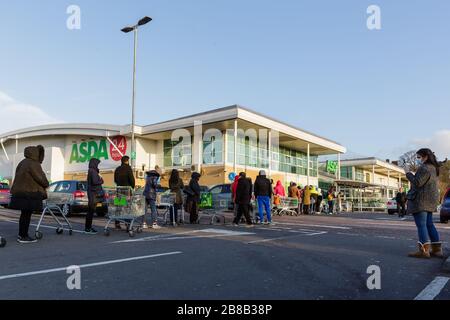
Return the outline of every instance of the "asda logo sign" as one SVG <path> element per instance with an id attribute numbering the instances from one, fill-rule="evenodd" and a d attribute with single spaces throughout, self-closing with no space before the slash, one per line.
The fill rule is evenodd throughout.
<path id="1" fill-rule="evenodd" d="M 89 162 L 92 158 L 96 158 L 102 161 L 106 161 L 111 159 L 114 161 L 120 161 L 122 156 L 126 154 L 127 148 L 127 143 L 126 138 L 122 136 L 111 138 L 112 144 L 107 139 L 103 139 L 99 141 L 89 141 L 78 143 L 72 145 L 69 163 L 71 164 L 80 163 L 84 163 Z"/>

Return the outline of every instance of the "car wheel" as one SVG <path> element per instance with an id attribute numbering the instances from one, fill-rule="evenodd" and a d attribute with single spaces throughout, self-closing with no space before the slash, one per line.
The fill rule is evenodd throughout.
<path id="1" fill-rule="evenodd" d="M 72 213 L 72 207 L 68 204 L 64 204 L 61 209 L 63 213 L 66 217 L 69 217 Z"/>
<path id="2" fill-rule="evenodd" d="M 395 213 L 395 211 L 393 210 L 388 210 L 388 214 L 390 215 L 394 215 Z"/>
<path id="3" fill-rule="evenodd" d="M 442 217 L 441 216 L 440 221 L 442 224 L 447 224 L 448 223 L 448 219 Z"/>

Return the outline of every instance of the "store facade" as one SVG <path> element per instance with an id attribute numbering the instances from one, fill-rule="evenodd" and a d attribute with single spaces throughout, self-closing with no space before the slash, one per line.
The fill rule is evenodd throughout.
<path id="1" fill-rule="evenodd" d="M 187 181 L 193 171 L 202 172 L 201 184 L 208 186 L 229 183 L 234 174 L 244 171 L 253 179 L 263 168 L 274 181 L 280 180 L 285 183 L 295 181 L 301 184 L 318 185 L 319 156 L 346 153 L 346 148 L 335 142 L 291 126 L 240 106 L 235 105 L 156 124 L 135 127 L 136 140 L 135 169 L 136 176 L 140 185 L 144 183 L 145 172 L 159 166 L 162 173 L 162 185 L 168 184 L 168 175 L 172 169 L 179 169 L 183 178 Z M 26 146 L 42 144 L 46 150 L 46 157 L 43 168 L 51 182 L 66 179 L 85 180 L 89 161 L 93 156 L 101 160 L 100 169 L 107 185 L 113 186 L 113 173 L 123 155 L 131 156 L 131 126 L 122 126 L 91 124 L 63 124 L 24 129 L 1 135 L 0 176 L 12 181 L 16 166 L 23 158 L 23 151 Z"/>

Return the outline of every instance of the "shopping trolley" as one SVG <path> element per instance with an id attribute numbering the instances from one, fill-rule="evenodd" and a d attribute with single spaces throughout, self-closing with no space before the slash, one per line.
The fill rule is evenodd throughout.
<path id="1" fill-rule="evenodd" d="M 162 209 L 164 210 L 162 214 L 164 217 L 164 224 L 166 225 L 170 224 L 170 221 L 172 221 L 174 227 L 175 226 L 177 225 L 177 221 L 175 220 L 174 213 L 174 208 L 176 204 L 176 198 L 177 194 L 169 191 L 166 192 L 158 194 L 156 203 L 158 209 Z M 179 221 L 180 223 L 184 224 L 184 213 L 183 206 L 181 206 L 181 208 L 177 211 L 181 212 L 181 218 Z"/>
<path id="2" fill-rule="evenodd" d="M 6 239 L 1 236 L 0 237 L 0 248 L 1 248 L 5 247 L 7 243 Z"/>
<path id="3" fill-rule="evenodd" d="M 48 214 L 53 218 L 57 225 L 56 232 L 59 235 L 63 234 L 66 225 L 69 235 L 73 235 L 73 228 L 66 215 L 62 209 L 65 205 L 68 205 L 73 202 L 73 194 L 64 194 L 57 198 L 49 198 L 43 201 L 44 207 L 37 226 L 35 232 L 35 237 L 39 240 L 43 238 L 43 234 L 40 230 L 41 225 L 45 216 Z M 65 225 L 57 218 L 56 214 L 60 214 L 64 221 Z"/>
<path id="4" fill-rule="evenodd" d="M 140 233 L 144 230 L 142 227 L 145 215 L 145 198 L 143 195 L 142 190 L 140 191 L 133 192 L 132 188 L 119 186 L 114 188 L 104 188 L 106 201 L 108 206 L 108 212 L 107 216 L 108 220 L 104 229 L 105 236 L 110 236 L 110 231 L 109 227 L 112 222 L 122 222 L 128 226 L 127 230 L 130 237 L 134 237 L 136 233 Z M 138 223 L 137 220 L 142 217 L 142 222 Z"/>
<path id="5" fill-rule="evenodd" d="M 282 216 L 285 215 L 292 215 L 290 216 L 298 215 L 299 202 L 299 198 L 281 197 L 279 199 L 279 204 L 273 210 L 274 215 Z"/>
<path id="6" fill-rule="evenodd" d="M 199 208 L 199 214 L 198 223 L 200 219 L 205 217 L 209 219 L 210 225 L 215 225 L 213 224 L 218 223 L 222 220 L 224 225 L 226 223 L 226 219 L 224 214 L 219 212 L 227 211 L 230 206 L 231 200 L 221 199 L 216 198 L 210 193 L 202 193 L 201 198 L 201 202 Z"/>

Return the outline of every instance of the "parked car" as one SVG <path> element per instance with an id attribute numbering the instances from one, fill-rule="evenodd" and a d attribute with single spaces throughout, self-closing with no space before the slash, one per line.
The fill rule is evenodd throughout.
<path id="1" fill-rule="evenodd" d="M 387 206 L 388 214 L 390 215 L 394 215 L 394 214 L 398 213 L 397 202 L 395 197 L 387 202 Z"/>
<path id="2" fill-rule="evenodd" d="M 210 188 L 208 192 L 212 193 L 213 202 L 215 203 L 219 203 L 222 201 L 223 203 L 227 203 L 228 210 L 234 210 L 234 204 L 232 200 L 231 184 L 220 184 L 222 185 L 217 185 Z"/>
<path id="3" fill-rule="evenodd" d="M 449 188 L 446 193 L 443 199 L 443 201 L 440 210 L 440 219 L 441 223 L 448 223 L 448 222 L 450 218 L 450 188 Z"/>
<path id="4" fill-rule="evenodd" d="M 8 207 L 10 202 L 10 187 L 8 184 L 0 183 L 0 205 L 4 207 Z"/>
<path id="5" fill-rule="evenodd" d="M 60 206 L 65 215 L 69 215 L 75 213 L 87 213 L 88 207 L 87 181 L 65 180 L 67 181 L 60 181 L 50 184 L 48 191 L 48 200 Z M 97 216 L 103 217 L 107 214 L 108 210 L 106 199 L 105 201 L 97 205 L 96 212 Z"/>

